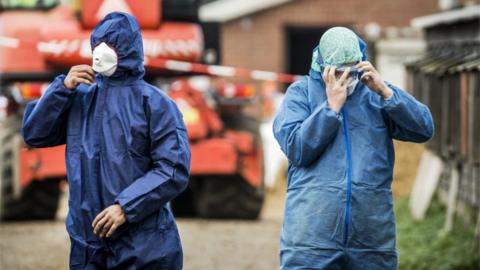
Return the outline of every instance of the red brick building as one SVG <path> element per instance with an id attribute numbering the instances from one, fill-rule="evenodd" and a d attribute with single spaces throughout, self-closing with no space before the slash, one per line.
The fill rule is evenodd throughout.
<path id="1" fill-rule="evenodd" d="M 307 69 L 312 50 L 325 30 L 332 26 L 341 25 L 353 28 L 360 35 L 365 36 L 365 26 L 374 23 L 380 27 L 382 35 L 401 35 L 408 31 L 411 19 L 420 16 L 438 12 L 438 0 L 403 0 L 304 0 L 257 0 L 256 5 L 261 5 L 258 9 L 252 8 L 246 12 L 229 15 L 222 14 L 222 10 L 217 11 L 218 21 L 224 21 L 221 28 L 222 64 L 227 65 L 283 72 L 304 73 Z M 213 7 L 205 11 L 209 20 L 214 20 Z M 244 1 L 229 1 L 241 5 L 248 5 L 252 1 L 246 0 Z M 270 7 L 266 2 L 272 2 Z M 225 9 L 225 13 L 231 10 Z"/>

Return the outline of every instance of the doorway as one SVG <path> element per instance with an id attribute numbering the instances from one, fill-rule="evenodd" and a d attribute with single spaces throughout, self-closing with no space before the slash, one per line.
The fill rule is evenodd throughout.
<path id="1" fill-rule="evenodd" d="M 330 28 L 330 26 L 318 27 L 308 27 L 288 26 L 285 28 L 286 46 L 286 66 L 285 70 L 287 73 L 294 74 L 303 75 L 307 74 L 310 69 L 313 49 L 317 46 L 320 39 L 324 32 Z"/>

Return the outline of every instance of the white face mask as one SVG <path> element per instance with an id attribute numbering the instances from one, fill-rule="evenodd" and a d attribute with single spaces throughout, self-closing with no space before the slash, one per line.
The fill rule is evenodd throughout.
<path id="1" fill-rule="evenodd" d="M 116 52 L 105 43 L 103 42 L 96 46 L 93 52 L 92 60 L 93 62 L 92 67 L 94 71 L 108 77 L 114 74 L 117 68 L 118 60 Z"/>
<path id="2" fill-rule="evenodd" d="M 347 96 L 351 95 L 354 92 L 355 88 L 359 81 L 358 78 L 356 78 L 350 82 L 347 87 Z"/>

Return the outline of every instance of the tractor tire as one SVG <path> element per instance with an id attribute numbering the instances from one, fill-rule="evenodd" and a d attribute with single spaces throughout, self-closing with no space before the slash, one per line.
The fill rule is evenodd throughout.
<path id="1" fill-rule="evenodd" d="M 14 188 L 15 182 L 14 169 L 12 166 L 6 165 L 1 164 L 0 175 L 0 220 L 3 220 L 7 206 L 6 205 L 14 199 Z M 12 152 L 4 153 L 0 156 L 0 163 L 7 160 L 12 159 Z"/>
<path id="2" fill-rule="evenodd" d="M 251 186 L 240 176 L 212 176 L 202 179 L 201 184 L 195 191 L 195 198 L 194 198 L 196 210 L 199 217 L 205 218 L 226 219 L 257 219 L 261 211 L 264 199 L 264 194 L 263 189 L 257 189 Z"/>
<path id="3" fill-rule="evenodd" d="M 19 192 L 18 173 L 18 157 L 21 144 L 21 138 L 18 132 L 18 126 L 21 120 L 14 116 L 13 116 L 0 123 L 0 220 L 3 220 L 7 208 L 7 204 L 19 197 L 20 191 Z"/>
<path id="4" fill-rule="evenodd" d="M 234 219 L 256 219 L 259 217 L 263 204 L 265 193 L 263 174 L 263 159 L 259 159 L 262 178 L 260 186 L 256 187 L 251 185 L 240 175 L 216 176 L 204 176 L 198 183 L 194 190 L 194 199 L 196 211 L 199 216 L 203 218 Z M 223 114 L 222 119 L 224 124 L 227 129 L 246 131 L 253 134 L 255 146 L 259 149 L 261 154 L 263 152 L 258 122 L 253 118 L 237 113 L 239 114 Z"/>
<path id="5" fill-rule="evenodd" d="M 263 145 L 261 136 L 260 131 L 260 127 L 259 122 L 255 119 L 251 117 L 239 113 L 237 114 L 225 114 L 222 116 L 222 120 L 226 128 L 240 131 L 244 131 L 248 132 L 253 135 L 254 139 L 254 143 L 256 147 L 258 152 L 263 156 Z M 264 173 L 264 159 L 260 157 L 258 166 L 260 166 L 261 174 L 261 183 L 259 187 L 257 187 L 257 192 L 262 194 L 263 197 L 265 192 Z"/>
<path id="6" fill-rule="evenodd" d="M 175 217 L 193 217 L 197 215 L 194 205 L 193 200 L 193 188 L 189 185 L 182 193 L 171 201 L 171 206 L 173 213 Z M 189 181 L 190 181 L 190 184 L 196 179 L 192 177 Z"/>
<path id="7" fill-rule="evenodd" d="M 3 221 L 14 221 L 37 220 L 51 220 L 55 219 L 57 210 L 59 205 L 60 191 L 60 179 L 48 179 L 40 181 L 33 180 L 22 192 L 20 198 L 6 202 L 2 218 Z"/>

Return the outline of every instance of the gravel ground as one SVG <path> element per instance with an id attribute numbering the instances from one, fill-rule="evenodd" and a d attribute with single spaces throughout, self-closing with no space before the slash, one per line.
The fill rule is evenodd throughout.
<path id="1" fill-rule="evenodd" d="M 283 200 L 282 192 L 269 192 L 261 219 L 257 221 L 227 221 L 192 219 L 179 219 L 178 224 L 184 250 L 184 269 L 234 270 L 241 269 L 269 270 L 278 268 L 278 248 Z M 0 269 L 17 270 L 61 270 L 68 269 L 69 240 L 62 220 L 52 222 L 37 222 L 0 224 Z"/>
<path id="2" fill-rule="evenodd" d="M 267 270 L 278 269 L 278 247 L 283 208 L 285 178 L 277 183 L 274 190 L 269 192 L 261 219 L 257 221 L 223 221 L 192 219 L 179 219 L 178 222 L 184 250 L 184 269 L 233 270 Z M 6 269 L 11 270 L 61 270 L 68 269 L 69 240 L 62 221 L 49 222 L 19 223 L 0 224 L 0 270 Z M 404 196 L 409 193 L 423 147 L 406 143 L 396 142 L 397 158 L 395 169 L 394 194 L 398 197 Z M 63 200 L 63 208 L 65 208 L 65 200 Z"/>

